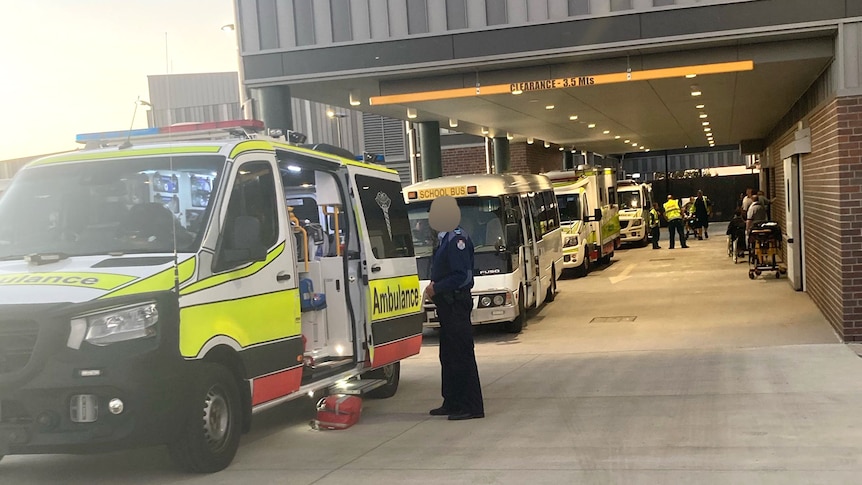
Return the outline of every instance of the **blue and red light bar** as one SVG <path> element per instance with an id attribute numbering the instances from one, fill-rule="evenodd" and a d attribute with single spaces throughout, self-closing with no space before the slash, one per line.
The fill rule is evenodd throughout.
<path id="1" fill-rule="evenodd" d="M 84 144 L 91 142 L 96 142 L 112 140 L 123 140 L 131 138 L 148 137 L 163 135 L 198 132 L 199 131 L 242 129 L 249 132 L 256 132 L 263 131 L 265 127 L 263 122 L 259 120 L 231 120 L 225 121 L 174 124 L 166 127 L 103 132 L 86 133 L 76 135 L 76 142 Z"/>

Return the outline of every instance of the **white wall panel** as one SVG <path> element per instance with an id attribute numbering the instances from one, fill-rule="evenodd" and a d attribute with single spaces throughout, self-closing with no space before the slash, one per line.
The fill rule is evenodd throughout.
<path id="1" fill-rule="evenodd" d="M 323 45 L 332 43 L 333 39 L 332 34 L 331 9 L 329 0 L 314 0 L 314 20 L 316 45 Z M 299 0 L 302 1 L 310 1 L 308 0 Z"/>
<path id="2" fill-rule="evenodd" d="M 408 29 L 407 8 L 405 0 L 388 1 L 389 23 L 390 37 L 402 37 L 408 35 Z"/>
<path id="3" fill-rule="evenodd" d="M 548 4 L 547 0 L 527 0 L 528 14 L 528 22 L 540 22 L 548 19 Z"/>
<path id="4" fill-rule="evenodd" d="M 350 0 L 351 18 L 353 37 L 354 41 L 371 40 L 371 28 L 369 14 L 369 7 L 368 0 Z"/>
<path id="5" fill-rule="evenodd" d="M 441 33 L 446 32 L 447 28 L 446 7 L 446 0 L 427 0 L 428 22 L 429 32 L 434 33 Z"/>
<path id="6" fill-rule="evenodd" d="M 486 19 L 485 0 L 469 0 L 467 3 L 467 18 L 468 28 L 478 28 L 485 27 L 487 23 Z"/>
<path id="7" fill-rule="evenodd" d="M 590 0 L 590 12 L 592 15 L 601 14 L 605 14 L 610 12 L 610 0 Z"/>
<path id="8" fill-rule="evenodd" d="M 390 38 L 388 0 L 369 0 L 371 31 L 372 38 L 379 40 Z"/>
<path id="9" fill-rule="evenodd" d="M 279 36 L 279 47 L 284 48 L 289 48 L 296 47 L 296 39 L 295 22 L 293 4 L 294 0 L 280 0 L 276 3 L 277 13 L 277 20 Z"/>
<path id="10" fill-rule="evenodd" d="M 527 8 L 527 0 L 507 0 L 507 13 L 510 25 L 519 25 L 527 23 L 528 19 Z"/>
<path id="11" fill-rule="evenodd" d="M 560 20 L 568 18 L 568 0 L 548 0 L 548 15 L 549 19 L 556 20 Z"/>
<path id="12" fill-rule="evenodd" d="M 257 13 L 255 0 L 239 0 L 239 6 L 240 27 L 241 39 L 241 52 L 245 53 L 248 52 L 255 53 L 260 51 L 260 45 Z"/>

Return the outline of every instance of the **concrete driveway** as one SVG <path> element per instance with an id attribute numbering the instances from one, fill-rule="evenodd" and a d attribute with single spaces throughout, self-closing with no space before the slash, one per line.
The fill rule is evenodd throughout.
<path id="1" fill-rule="evenodd" d="M 403 362 L 399 393 L 389 400 L 366 400 L 360 423 L 346 431 L 313 431 L 307 424 L 314 414 L 311 401 L 298 401 L 258 416 L 252 432 L 245 437 L 232 467 L 210 476 L 185 475 L 174 469 L 164 449 L 154 448 L 88 456 L 10 456 L 0 462 L 0 484 L 116 483 L 261 484 L 500 483 L 504 484 L 617 483 L 733 483 L 858 483 L 862 472 L 862 430 L 857 424 L 862 395 L 856 376 L 862 373 L 862 362 L 852 349 L 840 341 L 806 294 L 792 291 L 784 278 L 747 279 L 747 265 L 726 258 L 724 236 L 690 243 L 691 249 L 634 248 L 617 251 L 613 264 L 599 268 L 585 278 L 560 280 L 557 300 L 532 314 L 530 323 L 521 335 L 509 335 L 494 327 L 476 328 L 476 344 L 487 418 L 453 423 L 426 413 L 440 403 L 436 335 L 428 330 L 421 355 Z"/>

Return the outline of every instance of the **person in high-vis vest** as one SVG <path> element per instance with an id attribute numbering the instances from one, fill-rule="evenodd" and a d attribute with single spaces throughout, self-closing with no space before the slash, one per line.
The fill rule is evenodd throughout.
<path id="1" fill-rule="evenodd" d="M 660 249 L 659 243 L 660 235 L 660 221 L 659 206 L 658 202 L 653 202 L 649 214 L 650 239 L 651 239 L 653 249 Z"/>
<path id="2" fill-rule="evenodd" d="M 668 222 L 670 249 L 675 249 L 675 233 L 679 235 L 680 242 L 682 248 L 688 248 L 683 229 L 682 213 L 679 203 L 672 194 L 667 196 L 668 200 L 664 205 L 664 209 L 665 217 Z"/>

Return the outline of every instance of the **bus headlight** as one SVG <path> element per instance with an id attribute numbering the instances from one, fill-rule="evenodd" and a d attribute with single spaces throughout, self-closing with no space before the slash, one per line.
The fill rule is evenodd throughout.
<path id="1" fill-rule="evenodd" d="M 477 308 L 485 308 L 501 306 L 507 304 L 511 302 L 510 298 L 507 298 L 508 294 L 503 293 L 499 294 L 484 295 L 480 297 L 479 296 Z"/>
<path id="2" fill-rule="evenodd" d="M 643 219 L 638 218 L 631 221 L 631 227 L 635 227 L 640 226 L 643 224 Z"/>
<path id="3" fill-rule="evenodd" d="M 578 246 L 578 236 L 570 236 L 565 238 L 564 242 L 563 247 L 573 247 Z"/>
<path id="4" fill-rule="evenodd" d="M 156 302 L 150 302 L 145 304 L 116 308 L 101 312 L 88 314 L 72 319 L 71 324 L 71 332 L 67 344 L 70 348 L 79 349 L 82 341 L 86 341 L 94 345 L 103 346 L 118 342 L 141 338 L 156 336 L 156 326 L 159 316 Z"/>

